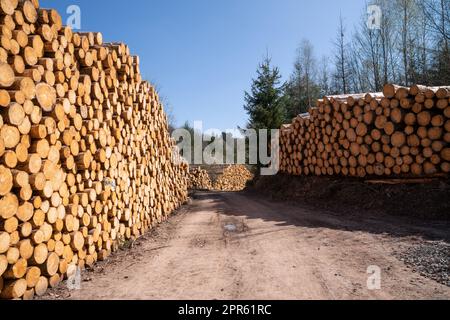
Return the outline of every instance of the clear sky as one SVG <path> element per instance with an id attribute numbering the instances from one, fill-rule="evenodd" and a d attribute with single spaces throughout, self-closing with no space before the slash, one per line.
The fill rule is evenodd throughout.
<path id="1" fill-rule="evenodd" d="M 105 41 L 123 41 L 129 45 L 133 54 L 141 56 L 141 68 L 144 78 L 158 84 L 161 93 L 173 108 L 177 124 L 181 125 L 186 121 L 203 120 L 205 128 L 232 129 L 246 124 L 247 117 L 243 109 L 244 91 L 249 89 L 258 64 L 268 51 L 274 64 L 278 66 L 286 79 L 290 74 L 298 45 L 303 38 L 307 38 L 313 43 L 317 57 L 332 55 L 333 41 L 336 35 L 340 11 L 349 31 L 358 23 L 365 6 L 365 0 L 140 0 L 40 0 L 41 7 L 56 8 L 66 22 L 66 8 L 70 5 L 79 5 L 82 13 L 82 31 L 102 31 Z"/>

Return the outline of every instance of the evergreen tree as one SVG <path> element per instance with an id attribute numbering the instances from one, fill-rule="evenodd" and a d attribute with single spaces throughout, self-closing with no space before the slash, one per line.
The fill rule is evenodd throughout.
<path id="1" fill-rule="evenodd" d="M 282 77 L 277 67 L 272 67 L 270 58 L 266 58 L 259 66 L 257 72 L 257 78 L 253 80 L 250 93 L 245 92 L 245 103 L 244 108 L 249 116 L 249 121 L 247 125 L 247 129 L 256 129 L 254 130 L 264 129 L 268 129 L 268 146 L 264 146 L 270 149 L 271 133 L 270 129 L 279 129 L 285 123 L 286 117 L 285 89 L 286 85 L 281 80 Z M 260 143 L 259 134 L 257 134 L 257 148 L 258 150 L 262 147 Z M 258 151 L 257 157 L 257 166 L 261 167 L 260 155 Z"/>
<path id="2" fill-rule="evenodd" d="M 266 58 L 259 66 L 257 72 L 257 78 L 253 80 L 250 93 L 245 92 L 245 104 L 244 108 L 249 116 L 248 129 L 278 129 L 285 121 L 285 100 L 284 93 L 285 85 L 281 80 L 282 77 L 278 68 L 276 67 L 272 67 L 270 58 Z"/>
<path id="3" fill-rule="evenodd" d="M 444 86 L 450 84 L 450 47 L 444 43 L 439 46 L 433 53 L 433 59 L 431 67 L 432 72 L 431 81 L 432 85 L 439 86 Z"/>

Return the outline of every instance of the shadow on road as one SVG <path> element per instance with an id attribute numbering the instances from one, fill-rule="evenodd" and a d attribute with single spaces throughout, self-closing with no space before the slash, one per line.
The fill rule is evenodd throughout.
<path id="1" fill-rule="evenodd" d="M 357 231 L 380 235 L 387 235 L 397 238 L 410 237 L 420 239 L 450 243 L 450 221 L 431 221 L 415 218 L 391 216 L 387 214 L 361 211 L 349 212 L 338 212 L 316 208 L 302 203 L 292 204 L 271 200 L 248 191 L 231 193 L 217 192 L 197 192 L 193 194 L 193 198 L 200 201 L 210 201 L 218 213 L 231 217 L 238 217 L 248 219 L 260 219 L 273 222 L 280 226 L 296 226 L 314 229 L 328 229 L 352 232 Z M 193 206 L 195 210 L 195 201 Z"/>

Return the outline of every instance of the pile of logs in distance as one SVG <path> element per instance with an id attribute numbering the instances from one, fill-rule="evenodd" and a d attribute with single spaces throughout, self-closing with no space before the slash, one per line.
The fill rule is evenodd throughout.
<path id="1" fill-rule="evenodd" d="M 105 258 L 124 241 L 137 237 L 162 220 L 187 199 L 188 165 L 174 160 L 177 156 L 167 129 L 166 118 L 154 88 L 141 80 L 138 57 L 130 55 L 127 45 L 116 43 L 103 43 L 101 33 L 75 33 L 63 26 L 60 15 L 54 10 L 39 8 L 38 0 L 0 0 L 0 25 L 1 29 L 0 50 L 0 297 L 6 299 L 22 298 L 27 299 L 43 294 L 49 286 L 55 286 L 78 266 L 82 268 Z"/>
<path id="2" fill-rule="evenodd" d="M 190 175 L 189 189 L 194 190 L 225 191 L 230 192 L 241 191 L 245 189 L 248 182 L 254 178 L 254 176 L 248 168 L 244 165 L 214 165 L 210 166 L 205 166 L 204 169 L 200 167 L 192 168 L 191 166 Z"/>
<path id="3" fill-rule="evenodd" d="M 211 179 L 207 171 L 201 168 L 202 167 L 196 167 L 198 168 L 193 168 L 190 170 L 189 189 L 194 190 L 211 190 L 213 189 Z"/>
<path id="4" fill-rule="evenodd" d="M 248 182 L 254 178 L 253 174 L 250 171 L 245 165 L 232 165 L 225 168 L 224 172 L 219 176 L 217 178 L 213 185 L 214 190 L 233 192 L 236 191 L 241 191 L 245 189 Z"/>
<path id="5" fill-rule="evenodd" d="M 326 97 L 317 102 L 317 107 L 310 109 L 308 114 L 301 115 L 294 119 L 292 124 L 283 126 L 281 133 L 281 171 L 293 175 L 337 175 L 358 177 L 375 176 L 420 176 L 447 175 L 450 170 L 450 87 L 427 87 L 416 85 L 409 88 L 387 84 L 381 93 Z"/>

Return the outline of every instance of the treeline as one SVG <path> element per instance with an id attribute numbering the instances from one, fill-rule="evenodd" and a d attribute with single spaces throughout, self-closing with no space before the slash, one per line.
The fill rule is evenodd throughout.
<path id="1" fill-rule="evenodd" d="M 318 58 L 315 54 L 313 45 L 307 38 L 300 43 L 292 74 L 287 82 L 283 83 L 279 69 L 271 65 L 270 59 L 266 59 L 259 67 L 257 77 L 253 82 L 251 92 L 246 93 L 246 110 L 250 117 L 249 128 L 277 128 L 299 114 L 306 112 L 310 106 L 314 106 L 316 99 L 327 95 L 363 92 L 380 92 L 386 83 L 394 83 L 407 86 L 418 84 L 433 86 L 450 85 L 450 0 L 376 0 L 370 4 L 379 6 L 382 15 L 377 28 L 372 28 L 373 24 L 368 24 L 369 16 L 365 11 L 361 16 L 361 22 L 353 32 L 349 32 L 344 16 L 340 16 L 332 55 Z"/>
<path id="2" fill-rule="evenodd" d="M 202 145 L 201 151 L 203 152 L 208 149 L 210 156 L 216 158 L 215 164 L 221 164 L 226 163 L 229 158 L 233 159 L 233 163 L 239 159 L 237 153 L 238 151 L 237 146 L 243 142 L 242 137 L 235 137 L 231 132 L 211 133 L 207 133 L 196 130 L 187 120 L 179 129 L 183 129 L 190 133 L 191 140 L 189 141 L 191 154 L 184 154 L 185 150 L 180 150 L 181 156 L 191 164 L 197 164 L 194 156 L 195 148 L 195 141 L 200 141 Z M 215 153 L 217 151 L 221 151 L 221 155 Z M 180 140 L 176 143 L 185 142 L 184 140 Z M 173 132 L 173 127 L 170 132 Z"/>

